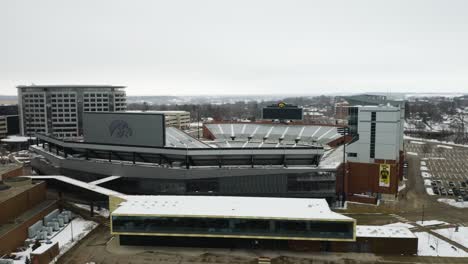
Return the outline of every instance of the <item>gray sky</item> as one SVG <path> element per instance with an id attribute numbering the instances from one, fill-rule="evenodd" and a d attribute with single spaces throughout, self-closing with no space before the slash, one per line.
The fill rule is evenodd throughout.
<path id="1" fill-rule="evenodd" d="M 383 92 L 468 92 L 468 0 L 426 0 L 298 1 L 288 0 L 184 1 L 54 0 L 0 0 L 0 94 L 16 94 L 15 86 L 19 84 L 111 84 L 128 85 L 128 95 L 241 94 L 305 94 L 378 91 Z"/>

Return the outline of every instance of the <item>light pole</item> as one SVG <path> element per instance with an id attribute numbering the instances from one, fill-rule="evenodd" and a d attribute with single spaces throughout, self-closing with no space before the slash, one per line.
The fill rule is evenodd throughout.
<path id="1" fill-rule="evenodd" d="M 74 242 L 73 233 L 73 221 L 71 218 L 70 222 L 71 232 L 71 241 Z"/>
<path id="2" fill-rule="evenodd" d="M 200 104 L 197 109 L 197 131 L 198 139 L 200 139 L 200 126 L 199 128 L 200 122 Z"/>
<path id="3" fill-rule="evenodd" d="M 345 196 L 346 195 L 345 190 L 346 169 L 346 136 L 349 135 L 349 127 L 345 126 L 343 127 L 341 127 L 337 128 L 338 133 L 342 135 L 343 137 L 343 167 L 342 176 L 342 205 L 343 207 L 346 199 Z"/>

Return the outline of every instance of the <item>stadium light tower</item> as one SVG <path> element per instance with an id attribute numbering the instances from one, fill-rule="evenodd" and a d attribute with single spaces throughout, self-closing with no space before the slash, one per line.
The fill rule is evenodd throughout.
<path id="1" fill-rule="evenodd" d="M 342 190 L 342 206 L 344 206 L 344 203 L 346 199 L 345 196 L 345 188 L 346 168 L 346 136 L 350 135 L 349 134 L 349 127 L 345 126 L 346 127 L 338 127 L 337 129 L 338 133 L 342 135 L 343 137 L 343 164 Z"/>

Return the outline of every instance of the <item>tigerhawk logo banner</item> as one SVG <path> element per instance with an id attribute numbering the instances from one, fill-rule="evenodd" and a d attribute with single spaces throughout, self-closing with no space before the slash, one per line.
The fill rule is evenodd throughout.
<path id="1" fill-rule="evenodd" d="M 390 185 L 391 166 L 388 164 L 380 164 L 379 173 L 379 186 L 382 187 L 389 187 Z"/>

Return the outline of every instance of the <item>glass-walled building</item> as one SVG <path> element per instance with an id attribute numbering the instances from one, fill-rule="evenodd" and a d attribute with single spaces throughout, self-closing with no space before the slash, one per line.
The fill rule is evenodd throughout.
<path id="1" fill-rule="evenodd" d="M 355 220 L 331 211 L 325 199 L 287 198 L 233 197 L 223 196 L 128 196 L 126 201 L 121 203 L 111 215 L 112 233 L 123 237 L 122 241 L 132 241 L 135 236 L 218 238 L 249 239 L 286 240 L 348 241 L 355 241 Z"/>

